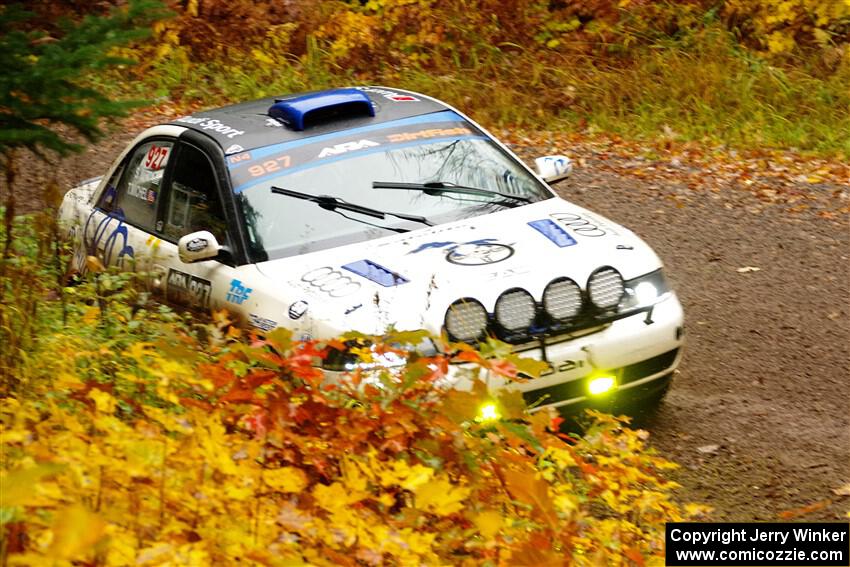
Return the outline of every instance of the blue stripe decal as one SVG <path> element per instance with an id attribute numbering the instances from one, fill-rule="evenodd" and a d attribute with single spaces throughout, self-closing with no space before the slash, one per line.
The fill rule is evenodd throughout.
<path id="1" fill-rule="evenodd" d="M 561 248 L 571 246 L 577 243 L 569 234 L 566 230 L 553 221 L 548 219 L 528 222 L 528 225 L 535 229 Z"/>
<path id="2" fill-rule="evenodd" d="M 307 137 L 296 140 L 263 147 L 259 149 L 250 150 L 252 161 L 283 150 L 295 148 L 303 145 L 315 143 L 360 133 L 422 123 L 433 123 L 459 121 L 467 122 L 453 111 L 443 111 L 433 113 L 350 129 L 317 136 Z M 244 166 L 242 162 L 229 168 L 233 169 Z M 244 164 L 246 166 L 251 164 Z"/>
<path id="3" fill-rule="evenodd" d="M 324 158 L 301 165 L 289 168 L 272 174 L 268 174 L 253 181 L 248 183 L 244 183 L 234 189 L 233 193 L 238 194 L 253 186 L 267 182 L 271 179 L 277 177 L 291 174 L 296 172 L 321 166 L 338 161 L 349 159 L 375 153 L 391 151 L 396 149 L 445 141 L 453 141 L 461 139 L 474 139 L 487 140 L 487 137 L 475 135 L 464 135 L 427 139 L 376 147 L 369 150 L 361 150 L 342 155 L 335 157 Z"/>
<path id="4" fill-rule="evenodd" d="M 408 279 L 372 261 L 366 259 L 354 262 L 342 266 L 342 268 L 347 270 L 376 283 L 384 287 L 392 287 L 410 282 Z"/>

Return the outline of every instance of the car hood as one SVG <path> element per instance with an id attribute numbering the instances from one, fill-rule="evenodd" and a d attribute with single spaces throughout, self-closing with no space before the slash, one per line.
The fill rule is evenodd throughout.
<path id="1" fill-rule="evenodd" d="M 591 272 L 603 266 L 613 266 L 628 280 L 655 270 L 662 264 L 654 252 L 632 232 L 601 216 L 558 198 L 548 200 L 491 214 L 332 249 L 256 264 L 259 270 L 291 305 L 289 316 L 293 319 L 305 318 L 296 326 L 306 328 L 313 337 L 331 336 L 350 330 L 379 334 L 391 326 L 403 330 L 423 328 L 436 333 L 440 332 L 448 305 L 461 298 L 476 298 L 491 313 L 499 294 L 510 288 L 525 288 L 539 301 L 547 284 L 556 277 L 570 277 L 584 289 Z"/>

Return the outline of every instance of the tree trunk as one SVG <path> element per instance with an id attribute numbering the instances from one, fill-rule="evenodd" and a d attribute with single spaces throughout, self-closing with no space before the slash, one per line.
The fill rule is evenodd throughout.
<path id="1" fill-rule="evenodd" d="M 7 260 L 11 254 L 11 249 L 14 237 L 13 232 L 13 226 L 15 214 L 15 197 L 13 189 L 13 185 L 16 177 L 16 165 L 14 159 L 14 150 L 9 149 L 3 155 L 5 161 L 3 165 L 5 176 L 7 194 L 5 200 L 5 213 L 4 217 L 5 231 L 5 240 L 3 252 L 3 261 Z M 5 273 L 4 267 L 0 266 L 0 277 Z"/>

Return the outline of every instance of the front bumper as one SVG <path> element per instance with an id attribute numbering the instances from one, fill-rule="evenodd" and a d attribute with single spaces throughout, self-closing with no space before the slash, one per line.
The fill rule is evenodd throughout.
<path id="1" fill-rule="evenodd" d="M 532 412 L 547 407 L 558 408 L 593 401 L 586 388 L 589 379 L 602 373 L 616 376 L 617 387 L 604 396 L 628 397 L 630 393 L 643 389 L 652 382 L 668 375 L 677 367 L 681 358 L 683 341 L 683 310 L 674 292 L 667 292 L 649 313 L 640 313 L 617 320 L 592 333 L 572 337 L 568 336 L 549 339 L 544 347 L 536 346 L 518 352 L 521 356 L 549 362 L 550 370 L 539 378 L 514 382 L 491 373 L 486 379 L 490 388 L 513 388 L 521 391 Z M 469 389 L 473 386 L 470 374 L 461 369 L 470 365 L 459 365 L 452 368 L 450 379 L 456 389 Z"/>

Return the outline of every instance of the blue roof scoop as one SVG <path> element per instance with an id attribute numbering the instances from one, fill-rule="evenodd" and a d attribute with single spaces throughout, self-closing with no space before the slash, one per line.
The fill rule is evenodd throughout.
<path id="1" fill-rule="evenodd" d="M 362 91 L 350 88 L 326 91 L 278 101 L 268 109 L 268 115 L 284 122 L 293 130 L 301 131 L 312 125 L 335 120 L 366 116 L 375 117 L 375 110 L 369 97 Z"/>

